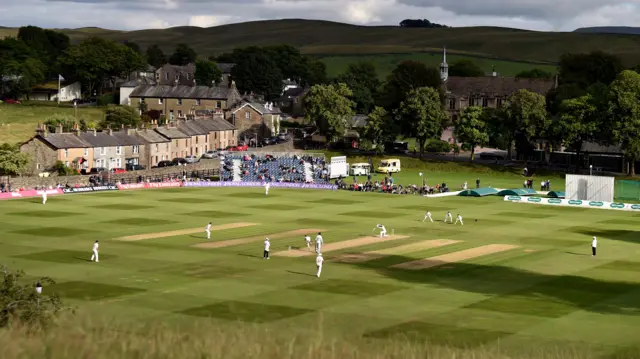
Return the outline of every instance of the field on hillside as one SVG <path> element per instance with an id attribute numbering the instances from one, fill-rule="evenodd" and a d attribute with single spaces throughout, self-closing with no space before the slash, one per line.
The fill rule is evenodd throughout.
<path id="1" fill-rule="evenodd" d="M 70 107 L 57 107 L 54 103 L 50 106 L 34 105 L 14 105 L 0 104 L 0 143 L 16 143 L 25 141 L 32 137 L 38 124 L 44 122 L 47 117 L 57 114 L 62 114 L 74 116 L 76 112 Z M 88 123 L 97 123 L 103 119 L 104 115 L 103 109 L 94 107 L 79 107 L 77 110 L 77 118 L 84 119 Z"/>
<path id="2" fill-rule="evenodd" d="M 385 54 L 378 54 L 347 56 L 323 56 L 319 58 L 327 65 L 327 72 L 330 77 L 334 77 L 345 72 L 349 64 L 361 61 L 366 61 L 375 63 L 380 79 L 385 79 L 397 65 L 403 61 L 412 60 L 424 63 L 428 66 L 438 68 L 442 60 L 442 53 L 432 52 L 434 53 Z M 450 66 L 457 61 L 464 60 L 470 60 L 476 64 L 487 73 L 491 73 L 494 67 L 496 71 L 502 76 L 514 76 L 522 71 L 530 70 L 534 68 L 538 68 L 553 74 L 557 73 L 557 69 L 555 65 L 532 64 L 532 63 L 508 61 L 462 55 L 447 54 L 447 61 Z"/>
<path id="3" fill-rule="evenodd" d="M 382 358 L 380 347 L 392 348 L 398 358 L 424 357 L 404 350 L 426 342 L 429 350 L 489 351 L 513 356 L 536 352 L 528 358 L 562 357 L 565 350 L 575 354 L 570 357 L 629 358 L 640 353 L 640 336 L 635 330 L 640 323 L 638 247 L 640 215 L 624 212 L 506 203 L 500 198 L 435 198 L 331 191 L 272 189 L 267 198 L 260 188 L 174 189 L 54 196 L 43 206 L 38 199 L 0 201 L 0 263 L 25 271 L 30 277 L 51 276 L 59 282 L 43 291 L 56 292 L 82 312 L 76 323 L 66 321 L 60 334 L 46 335 L 47 346 L 30 341 L 31 345 L 19 346 L 23 337 L 0 333 L 0 343 L 10 353 L 42 352 L 45 347 L 48 358 L 61 358 L 73 349 L 95 358 L 122 357 L 154 353 L 164 347 L 170 354 L 163 357 L 212 357 L 226 349 L 242 357 L 289 358 Z M 323 232 L 325 263 L 321 278 L 316 278 L 315 255 L 305 247 L 302 235 Z M 464 226 L 442 223 L 447 210 L 464 217 Z M 384 223 L 391 237 L 384 239 L 372 237 L 375 224 Z M 93 240 L 100 240 L 100 263 L 89 262 Z M 263 238 L 271 237 L 271 260 L 262 260 Z M 593 234 L 599 237 L 598 257 L 591 257 L 590 245 Z M 205 241 L 203 227 L 213 221 L 212 241 Z M 433 212 L 435 223 L 421 222 L 426 209 Z M 146 327 L 144 323 L 162 323 L 160 327 Z M 156 334 L 165 330 L 174 331 L 171 336 Z M 119 328 L 136 328 L 118 335 Z M 323 347 L 327 355 L 313 355 Z M 101 331 L 88 329 L 105 324 Z"/>

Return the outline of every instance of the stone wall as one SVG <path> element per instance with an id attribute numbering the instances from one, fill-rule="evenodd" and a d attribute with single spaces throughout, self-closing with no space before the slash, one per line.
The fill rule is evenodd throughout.
<path id="1" fill-rule="evenodd" d="M 183 171 L 190 171 L 211 170 L 220 168 L 220 163 L 218 159 L 202 159 L 200 162 L 184 166 L 180 166 L 157 168 L 139 171 L 135 171 L 111 175 L 111 181 L 115 182 L 121 179 L 128 179 L 139 176 L 147 177 L 148 176 L 160 176 L 180 173 Z M 59 183 L 64 185 L 69 184 L 70 186 L 79 185 L 88 185 L 91 176 L 61 176 L 39 177 L 14 177 L 9 180 L 13 190 L 22 187 L 27 188 L 56 186 Z"/>
<path id="2" fill-rule="evenodd" d="M 33 174 L 48 170 L 55 165 L 58 157 L 57 151 L 44 144 L 42 141 L 33 138 L 21 146 L 21 152 L 28 153 L 30 158 L 29 167 L 26 173 Z"/>

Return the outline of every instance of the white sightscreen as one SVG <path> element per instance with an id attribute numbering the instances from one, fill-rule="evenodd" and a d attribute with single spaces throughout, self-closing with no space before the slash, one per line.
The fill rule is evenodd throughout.
<path id="1" fill-rule="evenodd" d="M 348 177 L 348 165 L 346 156 L 339 156 L 337 157 L 331 157 L 330 172 L 330 178 Z"/>
<path id="2" fill-rule="evenodd" d="M 614 177 L 593 176 L 583 175 L 571 175 L 567 174 L 565 182 L 565 199 L 582 200 L 591 201 L 610 202 L 614 202 Z"/>

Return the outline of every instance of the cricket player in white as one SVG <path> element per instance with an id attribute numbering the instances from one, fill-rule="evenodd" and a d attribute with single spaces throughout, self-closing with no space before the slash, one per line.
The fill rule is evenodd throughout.
<path id="1" fill-rule="evenodd" d="M 206 235 L 207 240 L 209 240 L 211 236 L 211 229 L 212 223 L 210 222 L 206 225 L 205 229 Z"/>
<path id="2" fill-rule="evenodd" d="M 597 239 L 594 235 L 592 242 L 592 257 L 595 257 L 596 255 L 597 243 Z"/>
<path id="3" fill-rule="evenodd" d="M 463 221 L 461 216 L 459 213 L 456 218 L 455 224 L 461 223 L 459 224 L 463 225 Z"/>
<path id="4" fill-rule="evenodd" d="M 99 262 L 99 256 L 98 252 L 99 248 L 99 243 L 97 239 L 94 243 L 93 248 L 93 254 L 91 258 L 91 261 Z"/>
<path id="5" fill-rule="evenodd" d="M 47 200 L 47 193 L 46 188 L 44 191 L 43 189 L 42 196 L 42 203 L 43 205 L 46 204 Z"/>
<path id="6" fill-rule="evenodd" d="M 270 247 L 270 243 L 269 238 L 266 238 L 264 242 L 264 246 L 263 259 L 270 259 L 269 255 Z"/>
<path id="7" fill-rule="evenodd" d="M 304 240 L 305 238 L 306 245 L 309 250 L 311 250 L 310 246 L 311 240 L 311 239 L 309 235 L 305 235 Z"/>
<path id="8" fill-rule="evenodd" d="M 446 214 L 444 222 L 447 223 L 448 220 L 451 223 L 453 223 L 453 220 L 452 215 L 450 211 L 449 210 Z"/>
<path id="9" fill-rule="evenodd" d="M 385 226 L 381 224 L 378 224 L 375 226 L 381 230 L 379 236 L 380 238 L 385 237 L 387 237 L 387 232 Z"/>
<path id="10" fill-rule="evenodd" d="M 265 182 L 264 186 L 265 188 L 265 195 L 268 195 L 270 186 L 269 182 Z"/>
<path id="11" fill-rule="evenodd" d="M 318 253 L 317 258 L 316 256 L 317 273 L 317 277 L 319 278 L 321 274 L 323 264 L 324 260 L 321 253 Z"/>
<path id="12" fill-rule="evenodd" d="M 318 234 L 315 239 L 315 249 L 316 253 L 320 254 L 321 253 L 321 249 L 323 242 L 323 238 L 320 232 L 318 232 Z"/>
<path id="13" fill-rule="evenodd" d="M 432 223 L 433 221 L 432 216 L 430 212 L 431 211 L 427 211 L 425 214 L 423 221 L 424 223 L 428 218 Z"/>

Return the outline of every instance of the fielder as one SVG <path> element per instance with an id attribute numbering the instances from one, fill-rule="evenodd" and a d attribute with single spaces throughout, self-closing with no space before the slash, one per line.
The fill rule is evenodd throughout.
<path id="1" fill-rule="evenodd" d="M 320 231 L 318 234 L 315 239 L 315 249 L 316 253 L 320 254 L 321 252 L 321 248 L 323 244 L 323 238 Z"/>
<path id="2" fill-rule="evenodd" d="M 305 235 L 304 239 L 306 243 L 307 248 L 310 250 L 312 249 L 310 247 L 311 239 L 309 235 Z"/>
<path id="3" fill-rule="evenodd" d="M 459 213 L 456 218 L 455 224 L 461 223 L 459 224 L 463 225 L 463 221 L 461 216 Z"/>
<path id="4" fill-rule="evenodd" d="M 597 239 L 594 235 L 592 242 L 592 257 L 595 257 L 596 255 L 597 243 Z"/>
<path id="5" fill-rule="evenodd" d="M 268 195 L 270 186 L 270 183 L 269 182 L 265 182 L 264 186 L 265 188 L 265 195 L 269 196 Z"/>
<path id="6" fill-rule="evenodd" d="M 385 226 L 381 224 L 377 224 L 376 227 L 380 229 L 380 233 L 379 236 L 380 238 L 384 237 L 388 237 L 387 234 L 387 232 Z"/>
<path id="7" fill-rule="evenodd" d="M 264 246 L 263 259 L 270 259 L 269 255 L 270 247 L 270 243 L 269 238 L 266 238 L 264 242 Z"/>
<path id="8" fill-rule="evenodd" d="M 47 193 L 46 188 L 44 191 L 43 189 L 42 196 L 42 203 L 43 205 L 46 204 L 47 200 Z"/>
<path id="9" fill-rule="evenodd" d="M 91 261 L 99 262 L 99 252 L 98 254 L 99 247 L 99 243 L 97 239 L 94 243 L 93 248 L 93 254 L 91 258 Z"/>
<path id="10" fill-rule="evenodd" d="M 423 221 L 424 223 L 428 218 L 432 223 L 433 221 L 432 216 L 430 212 L 431 211 L 427 211 L 425 214 Z"/>
<path id="11" fill-rule="evenodd" d="M 453 223 L 453 220 L 452 215 L 450 211 L 449 210 L 446 214 L 445 218 L 444 223 L 448 223 L 446 222 L 449 221 L 449 223 Z"/>
<path id="12" fill-rule="evenodd" d="M 322 256 L 323 255 L 319 253 L 316 258 L 317 273 L 317 277 L 319 278 L 321 274 L 323 264 L 324 260 Z"/>
<path id="13" fill-rule="evenodd" d="M 209 240 L 211 235 L 211 229 L 212 223 L 210 222 L 206 225 L 205 229 L 206 235 L 206 239 Z"/>

